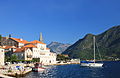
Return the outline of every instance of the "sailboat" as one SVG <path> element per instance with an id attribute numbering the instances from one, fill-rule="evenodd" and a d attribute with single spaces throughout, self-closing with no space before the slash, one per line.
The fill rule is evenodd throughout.
<path id="1" fill-rule="evenodd" d="M 96 63 L 95 60 L 96 62 L 95 57 L 95 36 L 93 37 L 94 49 L 94 60 L 92 61 L 81 61 L 80 65 L 82 66 L 93 67 L 102 67 L 103 65 L 103 63 Z"/>

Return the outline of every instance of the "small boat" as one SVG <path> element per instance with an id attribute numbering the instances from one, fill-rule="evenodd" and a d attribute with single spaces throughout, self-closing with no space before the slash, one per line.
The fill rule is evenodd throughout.
<path id="1" fill-rule="evenodd" d="M 42 67 L 42 64 L 40 63 L 35 63 L 33 69 L 32 70 L 36 72 L 44 71 L 46 68 Z"/>
<path id="2" fill-rule="evenodd" d="M 103 65 L 103 63 L 96 63 L 95 58 L 95 36 L 93 37 L 94 47 L 94 60 L 92 61 L 81 61 L 80 65 L 82 66 L 93 67 L 102 67 Z"/>

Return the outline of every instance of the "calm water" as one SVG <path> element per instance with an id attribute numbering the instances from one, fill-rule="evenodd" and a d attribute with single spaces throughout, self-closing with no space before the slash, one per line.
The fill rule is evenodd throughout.
<path id="1" fill-rule="evenodd" d="M 104 67 L 100 68 L 94 68 L 84 67 L 80 67 L 80 66 L 79 64 L 73 65 L 74 64 L 68 65 L 52 66 L 52 67 L 48 69 L 44 72 L 32 72 L 26 75 L 24 78 L 120 78 L 120 62 L 116 61 L 118 62 L 114 62 L 110 61 L 108 62 L 104 62 Z"/>

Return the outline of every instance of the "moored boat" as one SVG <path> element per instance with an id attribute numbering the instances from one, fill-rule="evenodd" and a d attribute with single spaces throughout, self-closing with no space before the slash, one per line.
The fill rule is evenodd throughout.
<path id="1" fill-rule="evenodd" d="M 103 65 L 103 63 L 96 63 L 92 61 L 81 61 L 80 65 L 82 66 L 93 67 L 102 67 Z"/>
<path id="2" fill-rule="evenodd" d="M 44 71 L 45 70 L 44 66 L 43 68 L 41 63 L 36 63 L 35 65 L 34 63 L 33 71 L 37 72 Z"/>
<path id="3" fill-rule="evenodd" d="M 80 65 L 82 66 L 93 67 L 102 67 L 103 65 L 103 63 L 96 63 L 95 56 L 95 36 L 93 37 L 94 49 L 94 60 L 92 61 L 81 61 Z M 102 59 L 101 58 L 101 60 L 102 60 Z"/>

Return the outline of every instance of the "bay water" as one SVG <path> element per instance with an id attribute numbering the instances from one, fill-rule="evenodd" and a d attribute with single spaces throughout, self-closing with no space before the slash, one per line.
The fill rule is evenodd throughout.
<path id="1" fill-rule="evenodd" d="M 78 64 L 63 65 L 53 66 L 52 66 L 44 71 L 45 72 L 31 72 L 24 77 L 22 78 L 120 78 L 120 61 L 104 61 L 104 66 L 99 68 L 87 67 L 82 67 Z"/>

